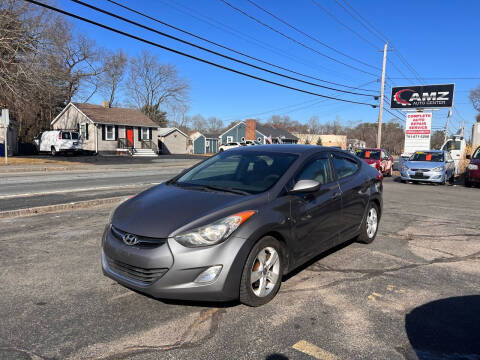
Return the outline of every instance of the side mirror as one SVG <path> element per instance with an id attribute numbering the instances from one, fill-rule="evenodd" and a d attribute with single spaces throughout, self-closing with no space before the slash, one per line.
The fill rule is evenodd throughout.
<path id="1" fill-rule="evenodd" d="M 455 161 L 453 159 L 449 159 L 448 161 L 447 159 L 447 163 L 451 163 Z"/>
<path id="2" fill-rule="evenodd" d="M 290 194 L 301 193 L 305 193 L 317 191 L 320 187 L 321 185 L 318 181 L 314 180 L 299 180 L 294 186 L 292 190 L 289 191 Z"/>
<path id="3" fill-rule="evenodd" d="M 469 154 L 468 154 L 465 156 L 467 157 L 465 158 L 470 160 L 471 159 L 471 155 Z"/>

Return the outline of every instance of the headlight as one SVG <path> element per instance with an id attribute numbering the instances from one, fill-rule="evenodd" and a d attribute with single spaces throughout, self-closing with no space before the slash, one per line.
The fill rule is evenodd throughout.
<path id="1" fill-rule="evenodd" d="M 376 169 L 377 169 L 377 163 L 373 163 L 369 164 L 370 166 Z"/>
<path id="2" fill-rule="evenodd" d="M 173 238 L 182 245 L 188 247 L 196 247 L 207 246 L 217 244 L 227 239 L 239 226 L 256 213 L 256 211 L 250 210 L 232 215 L 212 223 L 208 225 L 197 228 L 178 235 Z"/>
<path id="3" fill-rule="evenodd" d="M 430 170 L 436 172 L 437 172 L 445 170 L 445 166 L 441 166 L 439 167 L 437 167 Z"/>
<path id="4" fill-rule="evenodd" d="M 474 164 L 469 164 L 468 167 L 469 170 L 477 170 L 479 169 L 478 165 Z"/>
<path id="5" fill-rule="evenodd" d="M 401 170 L 404 171 L 404 172 L 409 170 L 409 168 L 407 166 L 403 165 Z"/>

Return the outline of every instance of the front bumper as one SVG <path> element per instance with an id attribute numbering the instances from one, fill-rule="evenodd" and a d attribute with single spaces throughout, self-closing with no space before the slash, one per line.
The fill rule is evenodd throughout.
<path id="1" fill-rule="evenodd" d="M 239 295 L 239 285 L 244 263 L 249 252 L 242 251 L 246 240 L 238 237 L 232 237 L 220 244 L 212 246 L 196 248 L 188 248 L 181 245 L 172 239 L 168 239 L 158 246 L 150 247 L 128 246 L 112 234 L 110 227 L 106 228 L 102 242 L 102 268 L 105 275 L 125 286 L 157 298 L 203 301 L 227 301 L 237 299 Z M 222 270 L 214 281 L 207 283 L 198 283 L 194 282 L 198 275 L 208 268 L 217 265 L 222 265 Z"/>
<path id="2" fill-rule="evenodd" d="M 445 171 L 434 171 L 422 172 L 421 177 L 420 174 L 410 170 L 401 170 L 401 180 L 408 181 L 426 182 L 437 183 L 444 183 L 446 175 Z"/>

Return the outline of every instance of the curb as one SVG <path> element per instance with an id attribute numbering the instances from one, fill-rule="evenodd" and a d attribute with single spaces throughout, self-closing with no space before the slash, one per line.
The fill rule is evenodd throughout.
<path id="1" fill-rule="evenodd" d="M 126 196 L 121 196 L 99 199 L 80 201 L 76 202 L 68 203 L 35 207 L 22 209 L 12 210 L 0 212 L 0 219 L 38 215 L 48 213 L 52 213 L 60 211 L 79 209 L 83 209 L 107 204 L 111 204 L 119 202 L 129 197 L 125 195 Z"/>

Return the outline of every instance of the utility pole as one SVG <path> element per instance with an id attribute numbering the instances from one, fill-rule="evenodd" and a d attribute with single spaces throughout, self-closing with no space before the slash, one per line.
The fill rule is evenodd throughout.
<path id="1" fill-rule="evenodd" d="M 449 124 L 449 120 L 452 114 L 452 110 L 450 108 L 447 115 L 446 126 L 445 124 L 444 139 L 444 143 L 446 143 L 448 135 Z"/>
<path id="2" fill-rule="evenodd" d="M 5 164 L 8 165 L 8 136 L 9 118 L 9 114 L 8 109 L 2 109 L 1 113 L 2 123 L 2 124 L 4 128 L 4 150 Z"/>
<path id="3" fill-rule="evenodd" d="M 383 57 L 382 75 L 381 80 L 381 86 L 380 103 L 379 108 L 378 123 L 377 144 L 377 148 L 381 148 L 382 126 L 383 111 L 384 101 L 385 77 L 386 67 L 386 60 L 387 56 L 388 42 L 384 44 Z"/>

